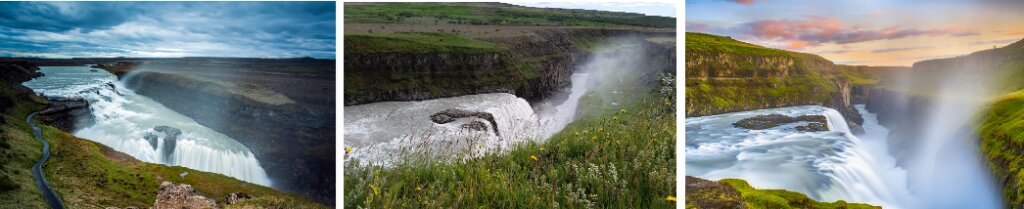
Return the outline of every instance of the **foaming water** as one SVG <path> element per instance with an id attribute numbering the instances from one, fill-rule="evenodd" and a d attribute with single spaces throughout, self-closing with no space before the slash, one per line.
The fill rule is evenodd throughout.
<path id="1" fill-rule="evenodd" d="M 838 111 L 820 106 L 798 106 L 741 112 L 701 117 L 686 118 L 686 171 L 688 175 L 711 179 L 738 178 L 746 180 L 757 188 L 779 188 L 800 192 L 820 201 L 836 201 L 861 202 L 879 205 L 889 208 L 914 208 L 908 201 L 912 196 L 906 186 L 906 172 L 896 167 L 893 159 L 886 154 L 885 136 L 888 130 L 878 124 L 874 114 L 865 114 L 865 139 L 858 138 L 851 133 L 844 119 Z M 788 124 L 763 130 L 752 130 L 735 127 L 731 124 L 745 118 L 774 113 L 791 116 L 810 115 L 823 115 L 827 117 L 830 131 L 814 132 L 799 132 L 794 127 L 808 124 L 804 122 Z M 863 107 L 858 107 L 864 114 Z"/>
<path id="2" fill-rule="evenodd" d="M 447 159 L 478 156 L 494 151 L 506 150 L 524 142 L 542 140 L 558 132 L 574 119 L 579 98 L 587 92 L 586 83 L 589 74 L 581 73 L 572 75 L 572 84 L 565 102 L 542 110 L 543 114 L 537 114 L 526 100 L 507 93 L 493 93 L 407 102 L 380 102 L 346 107 L 344 145 L 356 148 L 349 156 L 362 162 L 383 165 L 389 165 L 396 161 L 410 156 Z M 489 113 L 493 115 L 498 126 L 498 133 L 494 133 L 491 124 L 479 118 L 462 118 L 450 123 L 440 124 L 435 123 L 429 118 L 432 114 L 453 108 L 457 109 Z M 482 130 L 472 130 L 462 126 L 474 121 L 483 122 L 487 127 Z"/>
<path id="3" fill-rule="evenodd" d="M 90 104 L 90 110 L 95 119 L 95 124 L 74 131 L 75 136 L 97 142 L 146 162 L 182 166 L 198 170 L 222 174 L 260 185 L 270 186 L 271 182 L 266 173 L 250 150 L 242 144 L 227 136 L 199 124 L 192 119 L 174 111 L 151 99 L 137 94 L 130 89 L 124 88 L 114 75 L 102 70 L 91 72 L 92 68 L 81 66 L 73 67 L 40 67 L 45 76 L 25 83 L 26 86 L 43 95 L 86 99 Z M 171 147 L 165 147 L 166 133 L 153 130 L 157 126 L 168 126 L 181 130 L 181 133 L 173 143 L 173 149 L 167 157 L 161 151 Z M 144 137 L 147 135 L 157 136 L 155 145 Z"/>

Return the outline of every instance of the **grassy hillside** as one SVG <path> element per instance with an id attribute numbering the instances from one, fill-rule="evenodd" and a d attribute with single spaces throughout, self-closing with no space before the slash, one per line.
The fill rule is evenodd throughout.
<path id="1" fill-rule="evenodd" d="M 649 16 L 631 13 L 570 9 L 533 8 L 501 3 L 345 3 L 345 23 L 394 23 L 492 25 L 556 26 L 616 27 L 642 27 L 675 28 L 675 19 L 667 17 Z"/>
<path id="2" fill-rule="evenodd" d="M 687 176 L 687 199 L 686 208 L 693 209 L 737 208 L 742 207 L 756 209 L 788 209 L 792 208 L 809 209 L 874 209 L 882 207 L 859 203 L 848 203 L 842 200 L 834 202 L 819 202 L 799 193 L 791 191 L 778 189 L 756 189 L 743 180 L 737 179 L 724 179 L 717 181 L 709 181 L 695 177 Z"/>
<path id="3" fill-rule="evenodd" d="M 230 193 L 244 192 L 251 195 L 257 199 L 224 207 L 229 208 L 243 208 L 248 205 L 257 208 L 281 207 L 288 208 L 326 208 L 295 195 L 279 192 L 267 187 L 251 184 L 223 175 L 204 172 L 176 166 L 172 167 L 142 162 L 108 147 L 80 138 L 46 125 L 39 125 L 43 130 L 43 135 L 50 143 L 52 156 L 44 168 L 50 184 L 69 208 L 148 207 L 153 205 L 161 182 L 166 181 L 189 184 L 206 196 L 221 202 Z M 0 143 L 0 162 L 4 162 L 0 171 L 0 208 L 42 208 L 46 207 L 36 186 L 30 168 L 41 156 L 41 144 L 31 134 L 31 128 L 24 120 L 29 113 L 45 108 L 48 101 L 29 92 L 16 91 L 12 86 L 0 82 L 0 102 L 4 108 L 0 109 L 0 133 L 3 137 Z"/>
<path id="4" fill-rule="evenodd" d="M 1024 132 L 1024 83 L 1019 82 L 1024 78 L 1024 40 L 1005 47 L 973 53 L 968 56 L 1005 56 L 1009 58 L 998 66 L 993 77 L 997 78 L 996 83 L 998 92 L 1005 92 L 1000 96 L 995 98 L 982 115 L 978 129 L 981 139 L 980 149 L 997 179 L 1002 179 L 1003 198 L 1008 207 L 1017 207 L 1024 206 L 1024 175 Z"/>

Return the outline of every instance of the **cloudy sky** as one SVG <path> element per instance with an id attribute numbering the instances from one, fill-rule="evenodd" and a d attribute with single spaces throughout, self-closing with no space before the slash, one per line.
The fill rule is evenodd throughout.
<path id="1" fill-rule="evenodd" d="M 335 2 L 95 2 L 0 2 L 0 57 L 112 57 L 116 56 L 145 57 L 217 56 L 226 57 L 265 57 L 272 58 L 305 56 L 335 59 Z"/>
<path id="2" fill-rule="evenodd" d="M 806 0 L 691 0 L 686 2 L 686 31 L 730 36 L 739 40 L 770 47 L 817 54 L 838 63 L 864 65 L 897 65 L 908 66 L 920 60 L 959 56 L 980 50 L 1004 46 L 1024 38 L 1024 0 L 945 0 L 923 1 L 895 0 L 844 0 L 828 1 Z"/>

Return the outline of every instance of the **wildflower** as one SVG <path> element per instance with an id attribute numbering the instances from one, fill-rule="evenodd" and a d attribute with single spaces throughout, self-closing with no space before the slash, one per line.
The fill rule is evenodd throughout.
<path id="1" fill-rule="evenodd" d="M 371 184 L 368 184 L 368 185 L 371 189 L 375 195 L 379 195 L 380 194 L 378 188 L 375 186 Z"/>
<path id="2" fill-rule="evenodd" d="M 531 155 L 530 158 L 535 161 L 538 161 L 539 160 L 538 157 L 534 156 L 536 155 Z"/>
<path id="3" fill-rule="evenodd" d="M 603 128 L 599 128 L 598 127 L 597 132 L 602 132 L 605 130 Z"/>
<path id="4" fill-rule="evenodd" d="M 613 116 L 612 120 L 618 120 L 617 116 Z"/>
<path id="5" fill-rule="evenodd" d="M 665 199 L 670 202 L 674 202 L 673 203 L 677 201 L 676 197 L 672 196 L 673 195 L 668 195 Z"/>
<path id="6" fill-rule="evenodd" d="M 580 132 L 579 133 L 578 131 L 574 133 L 574 136 L 579 136 Z"/>
<path id="7" fill-rule="evenodd" d="M 545 151 L 545 148 L 541 147 L 538 149 L 541 151 Z"/>
<path id="8" fill-rule="evenodd" d="M 416 191 L 420 191 L 423 189 L 419 186 L 417 186 L 416 189 Z"/>
<path id="9" fill-rule="evenodd" d="M 597 139 L 597 136 L 592 136 L 591 139 L 592 141 Z"/>
<path id="10" fill-rule="evenodd" d="M 348 154 L 352 152 L 353 150 L 353 148 L 351 147 L 346 147 L 345 150 L 345 154 Z"/>
<path id="11" fill-rule="evenodd" d="M 624 108 L 622 108 L 622 110 L 621 108 L 619 112 L 624 113 L 626 113 L 628 111 Z"/>
<path id="12" fill-rule="evenodd" d="M 664 104 L 667 105 L 671 105 L 671 101 L 670 99 L 666 97 L 664 101 Z"/>
<path id="13" fill-rule="evenodd" d="M 584 135 L 588 134 L 588 130 L 584 130 L 583 133 Z"/>

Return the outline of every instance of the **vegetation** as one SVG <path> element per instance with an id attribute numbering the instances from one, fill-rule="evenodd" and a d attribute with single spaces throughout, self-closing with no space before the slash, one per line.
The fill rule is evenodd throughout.
<path id="1" fill-rule="evenodd" d="M 448 53 L 470 54 L 485 53 L 497 53 L 507 51 L 500 46 L 490 43 L 475 40 L 448 33 L 404 32 L 402 33 L 347 33 L 343 36 L 345 41 L 344 46 L 346 53 L 404 53 L 425 54 Z"/>
<path id="2" fill-rule="evenodd" d="M 741 55 L 775 56 L 793 57 L 792 56 L 791 52 L 782 50 L 769 48 L 740 41 L 731 38 L 727 36 L 721 36 L 702 33 L 691 32 L 687 32 L 685 38 L 687 52 L 714 52 Z"/>
<path id="3" fill-rule="evenodd" d="M 787 209 L 791 208 L 810 209 L 814 209 L 818 208 L 823 209 L 842 208 L 855 209 L 862 208 L 869 209 L 882 208 L 880 207 L 857 203 L 848 203 L 842 200 L 834 202 L 819 202 L 812 199 L 803 194 L 791 191 L 779 189 L 757 189 L 752 187 L 745 181 L 738 179 L 723 179 L 718 181 L 727 184 L 735 188 L 741 193 L 745 203 L 749 208 L 760 209 Z"/>
<path id="4" fill-rule="evenodd" d="M 423 24 L 456 24 L 479 25 L 517 25 L 540 26 L 575 26 L 598 27 L 642 27 L 675 28 L 675 19 L 670 17 L 648 16 L 640 14 L 589 10 L 533 8 L 500 3 L 345 3 L 345 23 L 400 23 Z"/>

